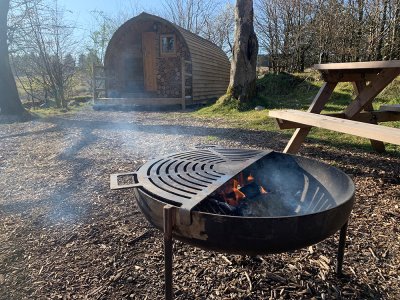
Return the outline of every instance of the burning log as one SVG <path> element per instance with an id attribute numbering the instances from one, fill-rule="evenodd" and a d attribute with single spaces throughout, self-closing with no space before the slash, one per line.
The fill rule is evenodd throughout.
<path id="1" fill-rule="evenodd" d="M 206 212 L 216 214 L 221 214 L 235 216 L 240 216 L 238 207 L 233 206 L 229 204 L 222 199 L 214 198 L 209 197 L 207 200 L 197 206 L 197 210 L 204 212 Z"/>
<path id="2" fill-rule="evenodd" d="M 282 195 L 274 192 L 263 194 L 260 193 L 257 197 L 255 197 L 250 200 L 245 202 L 246 205 L 243 205 L 240 212 L 242 216 L 255 217 L 261 217 L 278 216 L 287 215 L 288 211 L 290 210 L 281 199 Z"/>
<path id="3" fill-rule="evenodd" d="M 223 186 L 200 205 L 198 207 L 199 210 L 213 213 L 222 213 L 228 215 L 241 216 L 248 215 L 255 205 L 263 205 L 264 207 L 263 212 L 268 204 L 268 193 L 265 188 L 263 188 L 251 174 L 245 176 L 244 172 L 242 172 L 233 179 L 232 179 Z"/>
<path id="4" fill-rule="evenodd" d="M 231 191 L 227 193 L 222 193 L 222 195 L 226 203 L 233 206 L 238 206 L 242 200 L 247 196 L 239 190 L 239 186 L 238 181 L 234 180 L 233 181 L 233 187 L 229 188 L 228 186 L 228 190 L 231 189 Z"/>
<path id="5" fill-rule="evenodd" d="M 285 189 L 277 188 L 272 191 L 264 187 L 275 178 L 269 178 L 265 172 L 259 172 L 252 170 L 244 170 L 224 185 L 217 191 L 218 195 L 217 199 L 222 202 L 224 201 L 231 207 L 236 207 L 235 215 L 250 217 L 259 217 L 297 215 L 300 211 L 301 207 L 300 199 L 301 195 L 301 190 L 295 190 L 291 188 Z M 287 180 L 294 180 L 292 177 Z"/>
<path id="6" fill-rule="evenodd" d="M 263 187 L 254 181 L 240 188 L 240 192 L 242 192 L 248 200 L 249 197 L 250 199 L 255 197 L 259 195 L 264 192 L 265 194 L 265 190 L 262 188 Z"/>
<path id="7" fill-rule="evenodd" d="M 236 178 L 229 181 L 224 186 L 220 188 L 220 194 L 221 198 L 225 200 L 226 203 L 233 206 L 237 206 L 244 200 L 250 200 L 255 197 L 261 194 L 266 194 L 267 192 L 263 187 L 250 173 L 248 176 L 244 176 L 244 172 L 241 172 Z"/>

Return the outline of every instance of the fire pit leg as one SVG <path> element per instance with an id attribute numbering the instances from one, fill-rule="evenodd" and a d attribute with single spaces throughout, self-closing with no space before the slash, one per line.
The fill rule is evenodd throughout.
<path id="1" fill-rule="evenodd" d="M 164 228 L 164 248 L 165 270 L 165 300 L 173 300 L 173 291 L 172 287 L 173 279 L 172 271 L 173 255 L 173 245 L 172 232 L 174 216 L 174 207 L 170 205 L 165 205 L 163 210 Z"/>
<path id="2" fill-rule="evenodd" d="M 346 239 L 346 235 L 348 223 L 347 221 L 342 227 L 340 231 L 339 243 L 338 250 L 337 259 L 336 272 L 338 276 L 341 276 L 342 274 L 342 270 L 344 254 Z"/>

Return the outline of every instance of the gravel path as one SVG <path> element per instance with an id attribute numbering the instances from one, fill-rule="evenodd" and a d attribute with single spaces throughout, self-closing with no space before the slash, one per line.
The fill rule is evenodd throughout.
<path id="1" fill-rule="evenodd" d="M 197 120 L 182 112 L 125 112 L 93 111 L 89 107 L 75 114 L 21 123 L 0 123 L 0 299 L 163 299 L 163 265 L 162 234 L 150 226 L 139 211 L 131 190 L 109 191 L 109 175 L 113 173 L 131 171 L 147 160 L 156 156 L 189 149 L 198 144 L 216 144 L 226 147 L 242 147 L 283 149 L 288 136 L 271 132 L 240 130 L 221 120 Z M 381 155 L 360 150 L 338 148 L 313 142 L 305 145 L 301 154 L 335 165 L 352 176 L 357 188 L 357 198 L 349 226 L 349 233 L 344 266 L 345 278 L 338 279 L 334 272 L 337 235 L 306 249 L 270 256 L 246 257 L 208 252 L 176 242 L 174 252 L 174 290 L 177 299 L 400 299 L 400 156 Z"/>

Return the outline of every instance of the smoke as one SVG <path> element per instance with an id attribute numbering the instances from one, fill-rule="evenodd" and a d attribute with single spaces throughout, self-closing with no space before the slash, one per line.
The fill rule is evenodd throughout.
<path id="1" fill-rule="evenodd" d="M 292 216 L 312 213 L 328 209 L 334 206 L 335 201 L 332 197 L 319 181 L 300 167 L 292 157 L 273 152 L 254 165 L 250 166 L 251 170 L 245 170 L 245 172 L 251 172 L 256 179 L 257 183 L 269 192 L 265 194 L 261 194 L 254 198 L 247 200 L 241 209 L 241 215 L 245 216 L 262 217 L 285 216 Z"/>

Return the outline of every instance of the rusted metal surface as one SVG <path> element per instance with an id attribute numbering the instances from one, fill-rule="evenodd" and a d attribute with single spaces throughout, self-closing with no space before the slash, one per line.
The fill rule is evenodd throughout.
<path id="1" fill-rule="evenodd" d="M 198 149 L 190 151 L 173 154 L 152 160 L 143 165 L 137 172 L 111 175 L 111 188 L 114 189 L 131 187 L 142 188 L 152 194 L 156 195 L 165 202 L 180 207 L 179 214 L 180 216 L 179 223 L 191 224 L 191 210 L 208 196 L 238 173 L 258 160 L 272 152 L 269 150 L 219 149 Z M 118 177 L 130 175 L 133 177 L 133 183 L 129 185 L 118 185 Z"/>
<path id="2" fill-rule="evenodd" d="M 153 225 L 164 232 L 165 286 L 165 299 L 173 300 L 173 238 L 205 249 L 236 254 L 245 254 L 252 255 L 284 252 L 297 249 L 317 243 L 332 235 L 340 229 L 340 234 L 336 270 L 339 277 L 342 272 L 348 218 L 353 207 L 355 187 L 352 181 L 347 175 L 335 168 L 311 159 L 270 151 L 227 149 L 199 149 L 158 158 L 147 163 L 134 173 L 124 173 L 132 177 L 132 184 L 118 184 L 118 174 L 111 176 L 111 186 L 115 188 L 133 187 L 137 203 L 148 221 Z M 294 206 L 283 214 L 261 217 L 227 215 L 223 213 L 210 213 L 195 209 L 202 201 L 206 202 L 209 196 L 221 186 L 239 173 L 247 172 L 250 168 L 255 178 L 268 178 L 269 190 L 280 189 L 286 191 L 281 195 L 288 195 Z M 265 184 L 265 179 L 260 180 Z"/>
<path id="3" fill-rule="evenodd" d="M 347 232 L 348 222 L 346 222 L 342 227 L 340 230 L 339 244 L 338 247 L 337 259 L 336 272 L 338 276 L 341 276 L 342 274 L 342 270 L 344 255 L 345 246 L 346 242 L 346 236 Z"/>
<path id="4" fill-rule="evenodd" d="M 317 161 L 311 159 L 274 152 L 246 152 L 241 153 L 253 153 L 251 160 L 253 164 L 262 164 L 267 170 L 271 170 L 270 189 L 277 189 L 281 184 L 290 191 L 299 190 L 298 196 L 292 198 L 296 203 L 298 213 L 268 217 L 257 217 L 235 216 L 207 213 L 194 210 L 187 210 L 185 205 L 181 206 L 182 197 L 172 197 L 164 198 L 165 191 L 157 195 L 157 189 L 148 188 L 147 184 L 140 184 L 142 179 L 150 181 L 151 175 L 162 176 L 169 174 L 166 170 L 168 165 L 176 166 L 176 154 L 154 160 L 142 166 L 137 173 L 137 183 L 133 185 L 136 198 L 140 208 L 149 222 L 163 231 L 163 209 L 166 204 L 174 205 L 177 211 L 175 215 L 173 233 L 174 238 L 199 247 L 225 252 L 241 254 L 262 254 L 283 252 L 301 248 L 319 242 L 338 231 L 348 220 L 354 201 L 354 185 L 349 177 L 339 170 Z M 251 163 L 238 162 L 238 166 L 233 164 L 225 158 L 223 163 L 221 156 L 214 154 L 216 150 L 210 151 L 196 151 L 180 153 L 180 158 L 192 167 L 195 161 L 203 159 L 204 163 L 211 160 L 215 163 L 221 160 L 221 168 L 207 168 L 207 163 L 203 171 L 207 170 L 220 171 L 224 168 L 224 175 L 209 182 L 218 182 L 218 184 L 209 184 L 213 188 L 198 193 L 205 199 L 216 188 L 237 174 L 240 168 L 248 167 Z M 182 164 L 176 167 L 172 168 L 177 176 L 182 168 Z M 190 215 L 190 222 L 185 222 L 187 215 L 181 213 L 183 210 Z M 291 178 L 297 178 L 295 183 L 290 183 Z M 192 174 L 188 170 L 193 169 L 188 167 L 186 175 Z"/>
<path id="5" fill-rule="evenodd" d="M 170 205 L 166 205 L 163 210 L 163 214 L 164 228 L 163 227 L 164 235 L 164 250 L 165 270 L 164 274 L 165 278 L 165 300 L 173 300 L 173 290 L 172 286 L 173 276 L 172 272 L 173 264 L 173 246 L 172 231 L 173 231 L 175 208 Z"/>

